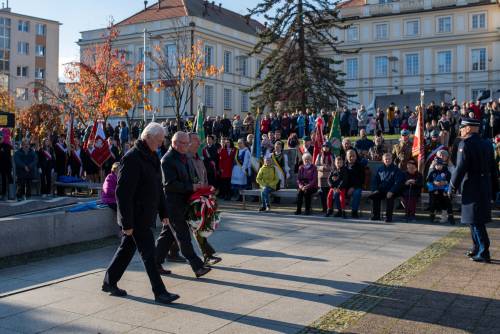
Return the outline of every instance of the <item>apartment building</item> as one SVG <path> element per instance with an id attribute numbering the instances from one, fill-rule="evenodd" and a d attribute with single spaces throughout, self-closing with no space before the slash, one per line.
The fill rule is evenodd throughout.
<path id="1" fill-rule="evenodd" d="M 500 90 L 500 6 L 495 0 L 409 0 L 392 1 L 382 0 L 349 0 L 340 5 L 340 14 L 350 26 L 347 30 L 337 30 L 338 39 L 343 41 L 342 50 L 361 50 L 355 54 L 345 54 L 340 57 L 343 61 L 343 70 L 346 74 L 346 91 L 357 96 L 351 100 L 351 106 L 356 106 L 360 103 L 368 106 L 375 96 L 415 92 L 425 88 L 448 92 L 460 101 L 475 99 L 485 90 L 490 90 L 492 94 Z"/>
<path id="2" fill-rule="evenodd" d="M 36 101 L 42 101 L 43 97 L 33 90 L 33 81 L 44 81 L 49 87 L 58 88 L 59 36 L 59 22 L 53 21 L 12 12 L 9 7 L 5 7 L 0 10 L 0 85 L 11 92 L 15 99 L 16 106 L 20 108 L 28 107 Z"/>
<path id="3" fill-rule="evenodd" d="M 224 66 L 224 72 L 219 78 L 205 78 L 203 83 L 193 94 L 192 102 L 185 106 L 185 115 L 194 115 L 200 102 L 207 108 L 207 113 L 212 116 L 225 114 L 229 115 L 242 114 L 251 110 L 252 106 L 249 94 L 245 90 L 257 82 L 256 74 L 261 60 L 256 57 L 249 57 L 248 54 L 257 42 L 257 32 L 265 27 L 255 20 L 247 20 L 241 15 L 224 8 L 219 4 L 202 0 L 161 0 L 117 24 L 120 33 L 114 47 L 123 51 L 131 64 L 143 61 L 144 29 L 147 29 L 146 50 L 154 50 L 159 46 L 167 55 L 176 55 L 176 33 L 181 27 L 188 30 L 193 42 L 202 41 L 205 57 L 205 63 L 209 65 Z M 151 92 L 149 97 L 158 119 L 172 118 L 175 114 L 173 98 L 167 89 L 159 93 Z M 79 43 L 81 50 L 100 42 L 106 29 L 83 31 Z M 148 81 L 158 80 L 158 74 L 154 64 L 146 58 L 146 72 Z M 142 107 L 134 114 L 134 118 L 142 118 Z"/>

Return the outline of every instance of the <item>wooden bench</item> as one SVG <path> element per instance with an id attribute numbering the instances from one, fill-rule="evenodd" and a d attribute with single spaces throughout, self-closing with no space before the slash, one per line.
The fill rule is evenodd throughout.
<path id="1" fill-rule="evenodd" d="M 103 185 L 102 183 L 79 182 L 72 183 L 68 183 L 56 181 L 55 183 L 54 183 L 56 187 L 61 187 L 65 189 L 69 188 L 74 189 L 83 189 L 88 191 L 89 192 L 89 196 L 91 195 L 93 190 L 96 190 L 99 197 L 100 197 Z"/>
<path id="2" fill-rule="evenodd" d="M 288 198 L 296 198 L 297 194 L 297 189 L 281 189 L 270 194 L 271 197 Z M 240 190 L 240 194 L 242 197 L 242 209 L 246 211 L 246 196 L 256 196 L 260 197 L 260 189 L 252 189 L 250 190 Z M 429 203 L 429 193 L 422 193 L 420 197 L 420 210 L 424 208 L 425 204 Z M 365 199 L 365 203 L 368 199 L 372 191 L 362 190 L 362 200 Z M 453 198 L 454 204 L 460 204 L 461 196 L 456 194 Z M 317 191 L 313 196 L 313 198 L 319 198 L 319 194 Z M 360 206 L 363 204 L 362 202 Z"/>

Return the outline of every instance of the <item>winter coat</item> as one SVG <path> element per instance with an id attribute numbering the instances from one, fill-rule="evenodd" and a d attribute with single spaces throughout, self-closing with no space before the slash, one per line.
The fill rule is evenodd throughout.
<path id="1" fill-rule="evenodd" d="M 259 184 L 260 188 L 271 187 L 269 188 L 276 189 L 277 185 L 279 181 L 278 175 L 273 165 L 269 166 L 263 165 L 260 169 L 257 175 L 256 180 L 257 184 Z"/>
<path id="2" fill-rule="evenodd" d="M 235 162 L 232 169 L 231 178 L 231 184 L 240 186 L 248 184 L 247 176 L 251 174 L 251 155 L 247 147 L 237 150 L 235 154 Z"/>
<path id="3" fill-rule="evenodd" d="M 305 165 L 300 165 L 297 177 L 297 182 L 298 186 L 308 186 L 308 188 L 312 190 L 316 190 L 317 189 L 318 181 L 318 174 L 316 166 L 313 164 L 308 168 L 306 168 Z"/>
<path id="4" fill-rule="evenodd" d="M 236 152 L 236 148 L 231 148 L 228 153 L 228 148 L 222 148 L 219 153 L 219 167 L 220 177 L 224 179 L 226 179 L 231 178 L 232 174 L 233 164 L 234 166 L 234 160 Z"/>
<path id="5" fill-rule="evenodd" d="M 37 156 L 35 152 L 31 148 L 26 152 L 21 148 L 15 152 L 14 157 L 14 161 L 16 168 L 16 174 L 17 178 L 22 179 L 34 179 L 36 175 L 36 170 L 38 162 Z M 29 171 L 26 171 L 25 167 L 29 167 Z"/>
<path id="6" fill-rule="evenodd" d="M 372 185 L 372 191 L 379 191 L 385 193 L 390 192 L 395 194 L 399 192 L 403 183 L 404 176 L 400 169 L 396 165 L 392 164 L 388 166 L 383 166 L 378 169 L 375 175 L 374 181 Z"/>
<path id="7" fill-rule="evenodd" d="M 111 173 L 107 175 L 103 184 L 103 187 L 101 195 L 101 199 L 103 204 L 115 204 L 116 202 L 116 191 L 117 181 L 118 179 L 116 174 L 112 172 Z"/>
<path id="8" fill-rule="evenodd" d="M 318 156 L 315 163 L 318 173 L 318 186 L 321 187 L 328 187 L 328 179 L 332 170 L 334 167 L 334 158 L 332 154 L 325 155 L 322 151 Z"/>
<path id="9" fill-rule="evenodd" d="M 363 188 L 363 186 L 365 179 L 365 171 L 363 166 L 357 161 L 354 165 L 350 166 L 346 166 L 347 172 L 347 183 L 345 188 L 348 189 L 350 188 L 359 189 Z"/>
<path id="10" fill-rule="evenodd" d="M 333 188 L 346 189 L 346 185 L 348 185 L 348 174 L 347 169 L 344 165 L 342 168 L 332 170 L 328 178 L 328 184 L 330 188 Z M 337 180 L 334 180 L 333 175 L 334 173 L 338 173 L 338 177 Z"/>
<path id="11" fill-rule="evenodd" d="M 410 174 L 409 172 L 405 172 L 404 175 L 402 194 L 405 197 L 409 197 L 416 198 L 420 196 L 421 194 L 422 189 L 423 185 L 423 179 L 422 175 L 418 172 L 414 174 Z M 411 185 L 412 186 L 404 184 L 409 180 L 415 180 L 415 184 Z"/>

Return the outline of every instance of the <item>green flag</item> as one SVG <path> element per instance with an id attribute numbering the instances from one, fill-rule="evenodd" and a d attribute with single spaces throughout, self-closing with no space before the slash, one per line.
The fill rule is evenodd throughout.
<path id="1" fill-rule="evenodd" d="M 341 144 L 342 143 L 340 127 L 340 119 L 339 112 L 335 111 L 333 114 L 333 119 L 330 132 L 329 135 L 329 140 L 332 144 L 332 151 L 335 156 L 339 155 L 340 154 Z"/>
<path id="2" fill-rule="evenodd" d="M 195 131 L 198 135 L 200 139 L 201 144 L 198 150 L 198 154 L 201 158 L 202 156 L 202 151 L 205 146 L 206 141 L 205 139 L 204 122 L 204 118 L 203 107 L 200 103 L 200 105 L 198 105 L 198 109 L 196 121 L 196 127 Z"/>

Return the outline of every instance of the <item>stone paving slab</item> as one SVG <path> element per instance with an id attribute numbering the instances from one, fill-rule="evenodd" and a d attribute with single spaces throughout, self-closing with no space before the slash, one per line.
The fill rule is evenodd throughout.
<path id="1" fill-rule="evenodd" d="M 500 253 L 500 224 L 490 225 L 488 230 L 492 245 L 490 249 L 493 259 L 492 264 L 473 263 L 464 254 L 470 246 L 470 236 L 465 238 L 445 255 L 436 261 L 406 284 L 387 296 L 358 321 L 342 331 L 346 333 L 470 333 L 500 333 L 500 261 L 498 257 Z"/>
<path id="2" fill-rule="evenodd" d="M 181 296 L 177 303 L 167 307 L 153 303 L 151 288 L 139 257 L 135 257 L 119 285 L 130 293 L 127 298 L 110 297 L 99 291 L 105 268 L 115 249 L 110 247 L 52 259 L 14 268 L 0 269 L 0 282 L 23 281 L 26 287 L 57 275 L 62 282 L 0 299 L 0 331 L 64 333 L 227 333 L 294 333 L 343 302 L 436 240 L 449 233 L 452 228 L 445 225 L 395 223 L 391 224 L 327 219 L 318 216 L 300 217 L 271 213 L 260 214 L 253 212 L 230 211 L 223 214 L 222 228 L 209 238 L 224 260 L 204 278 L 196 280 L 188 264 L 166 263 L 175 274 L 163 278 L 167 288 Z M 65 277 L 64 270 L 68 269 L 68 275 L 74 275 L 78 270 L 86 276 Z"/>

